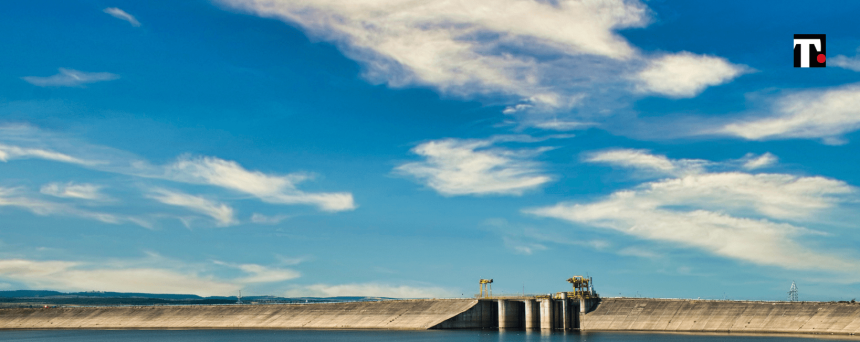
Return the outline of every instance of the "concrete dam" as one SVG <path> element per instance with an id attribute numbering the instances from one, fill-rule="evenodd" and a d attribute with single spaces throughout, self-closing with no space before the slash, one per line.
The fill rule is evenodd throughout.
<path id="1" fill-rule="evenodd" d="M 247 305 L 138 306 L 130 307 L 77 307 L 21 309 L 0 309 L 0 329 L 385 329 L 418 330 L 429 329 L 476 306 L 479 300 L 440 299 L 436 300 L 395 300 L 387 301 L 298 304 Z"/>
<path id="2" fill-rule="evenodd" d="M 0 329 L 386 329 L 409 330 L 440 329 L 530 329 L 553 330 L 721 333 L 811 334 L 860 336 L 860 304 L 815 302 L 763 302 L 626 298 L 582 299 L 547 296 L 543 298 L 525 297 L 465 299 L 391 300 L 385 301 L 311 304 L 161 306 L 45 308 L 31 309 L 0 309 Z"/>

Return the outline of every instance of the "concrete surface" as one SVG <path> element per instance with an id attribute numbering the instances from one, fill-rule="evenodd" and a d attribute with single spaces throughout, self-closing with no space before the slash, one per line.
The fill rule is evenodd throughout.
<path id="1" fill-rule="evenodd" d="M 485 300 L 478 300 L 478 303 L 466 311 L 452 317 L 439 324 L 432 327 L 434 329 L 490 329 L 499 327 L 499 319 L 498 304 L 493 300 Z"/>
<path id="2" fill-rule="evenodd" d="M 443 299 L 439 300 L 405 300 L 370 302 L 270 305 L 224 305 L 101 307 L 14 309 L 0 309 L 0 329 L 229 329 L 241 328 L 268 329 L 401 329 L 407 330 L 428 329 L 472 308 L 479 302 L 472 299 Z"/>
<path id="3" fill-rule="evenodd" d="M 809 334 L 860 335 L 860 304 L 816 302 L 766 302 L 656 299 L 623 298 L 603 298 L 590 313 L 581 316 L 581 329 L 588 331 L 650 331 L 675 332 L 764 333 Z"/>

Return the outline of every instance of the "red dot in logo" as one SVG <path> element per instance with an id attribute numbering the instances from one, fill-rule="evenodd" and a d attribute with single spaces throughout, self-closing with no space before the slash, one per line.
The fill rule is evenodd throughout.
<path id="1" fill-rule="evenodd" d="M 826 56 L 823 54 L 819 54 L 817 57 L 817 62 L 820 63 L 825 63 L 826 59 Z"/>

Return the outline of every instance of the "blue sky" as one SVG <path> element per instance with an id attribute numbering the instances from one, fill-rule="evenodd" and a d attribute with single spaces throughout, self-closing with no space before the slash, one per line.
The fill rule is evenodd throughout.
<path id="1" fill-rule="evenodd" d="M 91 290 L 215 295 L 250 294 L 331 296 L 448 297 L 472 296 L 479 278 L 493 278 L 496 293 L 564 291 L 569 276 L 588 273 L 602 295 L 782 300 L 796 280 L 803 300 L 852 299 L 860 293 L 857 132 L 860 127 L 860 36 L 854 24 L 860 4 L 835 2 L 812 6 L 805 2 L 565 1 L 510 0 L 433 2 L 398 0 L 329 1 L 228 0 L 171 2 L 99 1 L 20 1 L 0 5 L 3 52 L 0 68 L 0 289 Z M 792 36 L 801 33 L 827 33 L 827 68 L 792 68 Z"/>

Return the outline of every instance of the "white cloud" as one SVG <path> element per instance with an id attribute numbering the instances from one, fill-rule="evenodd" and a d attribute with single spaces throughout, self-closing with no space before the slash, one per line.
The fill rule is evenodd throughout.
<path id="1" fill-rule="evenodd" d="M 349 296 L 384 297 L 393 298 L 443 298 L 452 296 L 452 291 L 437 287 L 417 287 L 402 285 L 394 285 L 375 283 L 355 283 L 351 284 L 332 285 L 326 284 L 317 284 L 305 286 L 289 290 L 283 295 L 287 297 L 326 297 Z"/>
<path id="2" fill-rule="evenodd" d="M 584 225 L 611 229 L 644 239 L 667 242 L 700 249 L 716 255 L 763 265 L 777 266 L 790 269 L 823 269 L 835 272 L 854 272 L 860 264 L 855 260 L 815 251 L 799 243 L 801 236 L 819 233 L 797 225 L 773 221 L 813 221 L 823 213 L 849 200 L 843 196 L 856 194 L 855 189 L 841 181 L 818 177 L 804 177 L 782 174 L 749 174 L 738 172 L 707 173 L 703 171 L 675 178 L 645 183 L 632 190 L 617 191 L 605 199 L 586 204 L 560 203 L 553 206 L 528 210 L 532 214 L 560 219 Z"/>
<path id="3" fill-rule="evenodd" d="M 102 11 L 116 18 L 129 22 L 132 26 L 137 27 L 141 25 L 137 19 L 133 16 L 129 14 L 121 9 L 114 7 L 106 8 Z"/>
<path id="4" fill-rule="evenodd" d="M 240 285 L 175 270 L 154 268 L 108 268 L 80 262 L 56 261 L 40 261 L 20 259 L 0 259 L 0 278 L 25 284 L 31 288 L 71 291 L 89 291 L 93 290 L 106 291 L 160 293 L 191 293 L 206 296 L 231 294 L 241 289 Z"/>
<path id="5" fill-rule="evenodd" d="M 724 172 L 682 176 L 684 177 L 643 184 L 640 189 L 659 201 L 660 205 L 694 205 L 715 210 L 725 209 L 744 210 L 753 210 L 759 214 L 780 219 L 803 219 L 817 211 L 830 208 L 844 200 L 841 196 L 854 193 L 855 189 L 841 181 L 820 177 L 801 177 L 783 174 L 750 174 L 739 172 Z"/>
<path id="6" fill-rule="evenodd" d="M 475 0 L 452 2 L 427 2 L 408 0 L 369 0 L 345 2 L 329 0 L 304 1 L 250 0 L 223 0 L 220 2 L 267 17 L 274 17 L 297 24 L 316 37 L 337 42 L 347 55 L 364 63 L 369 77 L 386 81 L 395 86 L 410 84 L 428 84 L 446 91 L 468 93 L 498 92 L 521 95 L 526 98 L 543 93 L 538 89 L 545 76 L 535 56 L 528 49 L 549 50 L 569 56 L 590 55 L 621 60 L 631 58 L 635 52 L 625 39 L 612 31 L 622 28 L 642 26 L 648 21 L 645 6 L 635 1 L 614 1 L 594 2 L 566 1 L 548 2 L 507 0 L 491 3 Z"/>
<path id="7" fill-rule="evenodd" d="M 774 164 L 778 161 L 779 158 L 768 152 L 756 157 L 754 154 L 750 153 L 740 160 L 743 162 L 743 169 L 751 170 L 768 167 Z"/>
<path id="8" fill-rule="evenodd" d="M 154 165 L 127 152 L 103 146 L 94 145 L 57 136 L 26 125 L 0 125 L 0 160 L 5 162 L 17 159 L 34 158 L 73 164 L 95 170 L 137 177 L 137 181 L 145 184 L 147 179 L 158 179 L 181 183 L 210 185 L 255 196 L 264 202 L 272 204 L 303 204 L 312 205 L 326 211 L 337 211 L 356 209 L 352 194 L 348 192 L 320 193 L 306 192 L 297 188 L 298 183 L 310 179 L 310 175 L 303 173 L 280 175 L 247 170 L 236 162 L 212 157 L 180 157 L 176 162 L 165 165 Z M 69 183 L 65 185 L 53 183 L 44 186 L 42 192 L 47 195 L 83 198 L 99 196 L 98 191 L 93 185 Z M 215 217 L 223 226 L 235 220 L 227 220 L 225 211 L 218 204 L 208 207 L 199 201 L 183 201 L 187 205 L 193 204 L 197 211 Z M 280 216 L 268 217 L 269 224 L 285 218 Z M 264 217 L 259 215 L 254 223 L 262 223 Z M 186 223 L 195 217 L 184 217 Z M 139 225 L 143 220 L 135 218 Z"/>
<path id="9" fill-rule="evenodd" d="M 642 170 L 652 174 L 663 175 L 680 175 L 701 172 L 708 162 L 701 160 L 685 159 L 675 160 L 671 160 L 664 156 L 651 154 L 648 150 L 623 149 L 615 149 L 591 153 L 586 156 L 585 161 L 593 163 L 603 163 L 618 166 Z"/>
<path id="10" fill-rule="evenodd" d="M 751 140 L 761 140 L 799 138 L 822 138 L 827 143 L 836 144 L 843 143 L 840 135 L 860 129 L 860 84 L 851 84 L 844 86 L 822 90 L 801 91 L 782 96 L 776 100 L 772 110 L 775 114 L 764 117 L 751 117 L 728 124 L 716 130 L 701 132 L 705 134 L 719 134 L 736 136 Z"/>
<path id="11" fill-rule="evenodd" d="M 503 241 L 505 246 L 515 251 L 516 253 L 526 255 L 530 255 L 537 251 L 542 251 L 548 249 L 547 247 L 541 244 L 537 243 L 524 241 L 523 239 L 508 236 L 504 236 Z"/>
<path id="12" fill-rule="evenodd" d="M 253 195 L 268 203 L 283 204 L 311 204 L 327 211 L 339 211 L 356 209 L 351 193 L 306 193 L 296 189 L 295 185 L 309 177 L 301 174 L 294 174 L 282 176 L 268 175 L 258 171 L 248 171 L 235 162 L 209 157 L 190 158 L 185 157 L 166 167 L 166 176 L 171 179 L 183 182 L 214 185 Z"/>
<path id="13" fill-rule="evenodd" d="M 677 98 L 694 97 L 703 91 L 706 87 L 723 84 L 746 72 L 747 67 L 730 63 L 723 58 L 705 55 L 697 55 L 687 52 L 682 52 L 675 54 L 669 54 L 651 60 L 646 68 L 637 73 L 635 79 L 639 82 L 636 89 L 641 92 L 651 92 Z"/>
<path id="14" fill-rule="evenodd" d="M 839 67 L 855 71 L 860 71 L 860 54 L 853 57 L 849 57 L 842 55 L 838 55 L 832 58 L 828 58 L 827 63 L 830 65 Z M 857 50 L 860 52 L 860 49 Z"/>
<path id="15" fill-rule="evenodd" d="M 543 174 L 539 164 L 529 159 L 544 150 L 512 150 L 491 146 L 496 142 L 523 139 L 507 136 L 484 140 L 470 140 L 450 139 L 436 140 L 424 143 L 412 149 L 412 152 L 425 158 L 425 161 L 408 163 L 398 166 L 395 171 L 416 178 L 443 195 L 521 195 L 524 191 L 536 188 L 552 179 L 548 176 Z"/>
<path id="16" fill-rule="evenodd" d="M 32 76 L 22 77 L 22 79 L 34 85 L 42 87 L 52 86 L 63 87 L 73 87 L 80 86 L 84 84 L 115 80 L 119 78 L 119 76 L 115 74 L 104 72 L 85 72 L 71 69 L 59 68 L 59 74 L 53 75 L 54 76 L 42 77 Z"/>
<path id="17" fill-rule="evenodd" d="M 18 159 L 35 158 L 55 161 L 83 165 L 94 165 L 99 164 L 99 162 L 81 159 L 65 154 L 49 150 L 37 148 L 30 148 L 1 144 L 0 145 L 0 161 L 6 162 L 10 160 Z"/>
<path id="18" fill-rule="evenodd" d="M 0 207 L 5 206 L 16 207 L 25 209 L 35 214 L 44 216 L 49 215 L 54 215 L 71 216 L 91 219 L 111 224 L 132 223 L 148 228 L 153 227 L 147 220 L 137 217 L 98 212 L 91 211 L 77 208 L 73 206 L 61 203 L 55 203 L 34 198 L 25 193 L 21 188 L 10 188 L 0 187 Z"/>
<path id="19" fill-rule="evenodd" d="M 583 129 L 595 126 L 595 123 L 582 122 L 574 121 L 566 121 L 553 120 L 549 121 L 545 121 L 533 123 L 531 126 L 542 129 L 546 130 L 563 131 L 567 131 Z"/>
<path id="20" fill-rule="evenodd" d="M 277 224 L 290 217 L 287 215 L 279 215 L 269 216 L 258 213 L 253 213 L 250 220 L 254 223 L 261 224 Z"/>
<path id="21" fill-rule="evenodd" d="M 646 26 L 651 20 L 650 10 L 642 2 L 635 0 L 584 1 L 580 0 L 501 0 L 490 2 L 478 0 L 446 1 L 384 0 L 338 1 L 334 0 L 217 0 L 222 4 L 268 18 L 276 18 L 298 26 L 313 38 L 335 43 L 345 55 L 362 63 L 365 76 L 372 82 L 385 83 L 393 87 L 418 85 L 432 87 L 444 93 L 465 97 L 485 99 L 490 103 L 507 105 L 503 113 L 530 117 L 561 112 L 577 121 L 598 121 L 621 110 L 627 111 L 631 93 L 690 97 L 703 91 L 705 87 L 725 83 L 746 71 L 745 67 L 732 64 L 719 57 L 694 55 L 687 52 L 654 57 L 643 54 L 616 31 L 621 29 Z M 564 125 L 547 125 L 548 129 L 569 129 Z"/>
<path id="22" fill-rule="evenodd" d="M 233 209 L 228 205 L 221 203 L 216 203 L 203 197 L 195 196 L 179 192 L 162 189 L 156 189 L 147 197 L 149 197 L 165 204 L 183 207 L 196 212 L 204 214 L 211 217 L 216 220 L 218 226 L 229 226 L 239 223 L 235 220 Z"/>
<path id="23" fill-rule="evenodd" d="M 300 274 L 291 270 L 268 267 L 255 264 L 234 264 L 215 261 L 216 265 L 240 270 L 244 275 L 234 278 L 220 278 L 210 275 L 213 271 L 204 264 L 189 264 L 165 258 L 149 252 L 149 257 L 137 260 L 106 260 L 98 262 L 14 259 L 0 259 L 0 279 L 22 284 L 29 288 L 65 291 L 100 291 L 195 294 L 203 296 L 223 296 L 232 295 L 245 286 L 266 283 L 275 283 L 297 278 Z"/>
<path id="24" fill-rule="evenodd" d="M 235 279 L 236 282 L 246 284 L 263 283 L 280 282 L 300 277 L 300 273 L 293 270 L 276 268 L 255 264 L 238 264 L 215 261 L 216 264 L 241 270 L 249 275 L 245 277 Z"/>
<path id="25" fill-rule="evenodd" d="M 62 184 L 54 182 L 54 183 L 45 184 L 40 191 L 41 193 L 57 197 L 85 199 L 90 200 L 105 200 L 107 197 L 100 192 L 101 186 L 90 184 L 77 184 L 73 182 Z"/>

